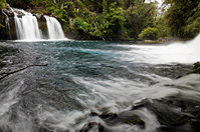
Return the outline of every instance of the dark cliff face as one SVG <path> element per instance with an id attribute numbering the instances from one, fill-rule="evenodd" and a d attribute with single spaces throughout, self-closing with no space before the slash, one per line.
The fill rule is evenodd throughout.
<path id="1" fill-rule="evenodd" d="M 27 9 L 32 7 L 31 3 L 30 5 L 30 0 L 7 0 L 7 3 L 12 7 L 23 9 Z"/>
<path id="2" fill-rule="evenodd" d="M 0 40 L 16 40 L 17 38 L 15 23 L 14 18 L 14 14 L 11 10 L 10 8 L 5 8 L 7 9 L 2 9 L 0 12 L 0 25 L 1 23 L 0 30 Z"/>
<path id="3" fill-rule="evenodd" d="M 38 21 L 39 28 L 41 31 L 45 40 L 46 39 L 48 38 L 48 31 L 46 23 L 46 19 L 45 19 L 44 15 L 38 14 L 34 14 L 33 13 L 34 17 L 35 15 Z"/>

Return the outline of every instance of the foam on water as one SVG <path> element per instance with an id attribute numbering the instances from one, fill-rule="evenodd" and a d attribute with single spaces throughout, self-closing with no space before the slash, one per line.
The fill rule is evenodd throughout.
<path id="1" fill-rule="evenodd" d="M 189 41 L 185 43 L 180 42 L 176 42 L 171 44 L 165 45 L 152 45 L 146 46 L 148 45 L 143 46 L 139 45 L 121 45 L 121 47 L 125 47 L 128 48 L 129 46 L 130 50 L 129 51 L 125 53 L 120 51 L 120 52 L 117 53 L 121 55 L 121 57 L 120 58 L 126 61 L 137 63 L 146 63 L 157 64 L 176 63 L 182 63 L 189 64 L 194 63 L 200 60 L 200 35 L 193 40 Z"/>

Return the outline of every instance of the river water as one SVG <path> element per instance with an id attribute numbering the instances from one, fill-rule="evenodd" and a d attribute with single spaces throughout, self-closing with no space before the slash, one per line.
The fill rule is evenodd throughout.
<path id="1" fill-rule="evenodd" d="M 196 43 L 198 38 L 195 40 L 186 44 L 178 43 L 174 44 L 150 45 L 135 44 L 132 42 L 112 42 L 90 41 L 54 41 L 32 42 L 1 42 L 0 46 L 8 48 L 9 53 L 4 53 L 2 49 L 1 59 L 2 65 L 1 72 L 8 72 L 16 70 L 32 64 L 48 64 L 48 67 L 31 67 L 27 69 L 9 76 L 0 81 L 0 131 L 7 132 L 78 132 L 88 123 L 95 123 L 100 124 L 110 131 L 117 132 L 156 132 L 160 125 L 154 113 L 145 108 L 136 111 L 136 113 L 145 123 L 146 128 L 141 128 L 136 125 L 121 123 L 114 125 L 107 124 L 98 116 L 92 116 L 91 113 L 95 113 L 99 114 L 106 113 L 119 113 L 130 109 L 134 104 L 139 102 L 144 99 L 159 99 L 168 96 L 181 94 L 188 97 L 192 97 L 195 101 L 200 99 L 200 76 L 194 74 L 179 78 L 189 72 L 192 68 L 191 64 L 197 61 L 200 56 L 198 51 L 199 47 Z M 97 127 L 94 127 L 89 131 L 94 132 L 99 131 Z"/>

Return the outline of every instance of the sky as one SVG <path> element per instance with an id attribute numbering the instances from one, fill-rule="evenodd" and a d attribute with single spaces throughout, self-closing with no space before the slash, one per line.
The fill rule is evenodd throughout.
<path id="1" fill-rule="evenodd" d="M 152 1 L 156 1 L 160 4 L 158 5 L 161 6 L 163 1 L 165 0 L 145 0 L 148 2 Z"/>

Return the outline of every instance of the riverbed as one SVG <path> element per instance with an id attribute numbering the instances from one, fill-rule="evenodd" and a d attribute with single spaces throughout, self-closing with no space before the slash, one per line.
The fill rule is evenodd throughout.
<path id="1" fill-rule="evenodd" d="M 11 132 L 72 132 L 87 131 L 96 132 L 100 131 L 121 132 L 153 132 L 160 131 L 160 128 L 166 125 L 159 117 L 155 111 L 145 105 L 139 108 L 134 108 L 138 103 L 145 102 L 157 101 L 173 97 L 179 98 L 183 101 L 187 100 L 194 101 L 197 108 L 200 103 L 200 76 L 196 74 L 187 75 L 192 69 L 192 63 L 198 61 L 200 53 L 196 53 L 194 47 L 179 43 L 175 44 L 159 44 L 155 45 L 135 44 L 131 42 L 78 41 L 69 40 L 67 41 L 53 41 L 25 42 L 9 41 L 0 43 L 1 60 L 1 73 L 14 71 L 25 67 L 29 65 L 48 64 L 48 67 L 31 67 L 24 70 L 8 76 L 0 80 L 0 131 Z M 142 123 L 131 123 L 130 119 L 137 117 Z M 176 109 L 181 112 L 181 107 Z M 188 131 L 194 131 L 190 127 Z"/>

